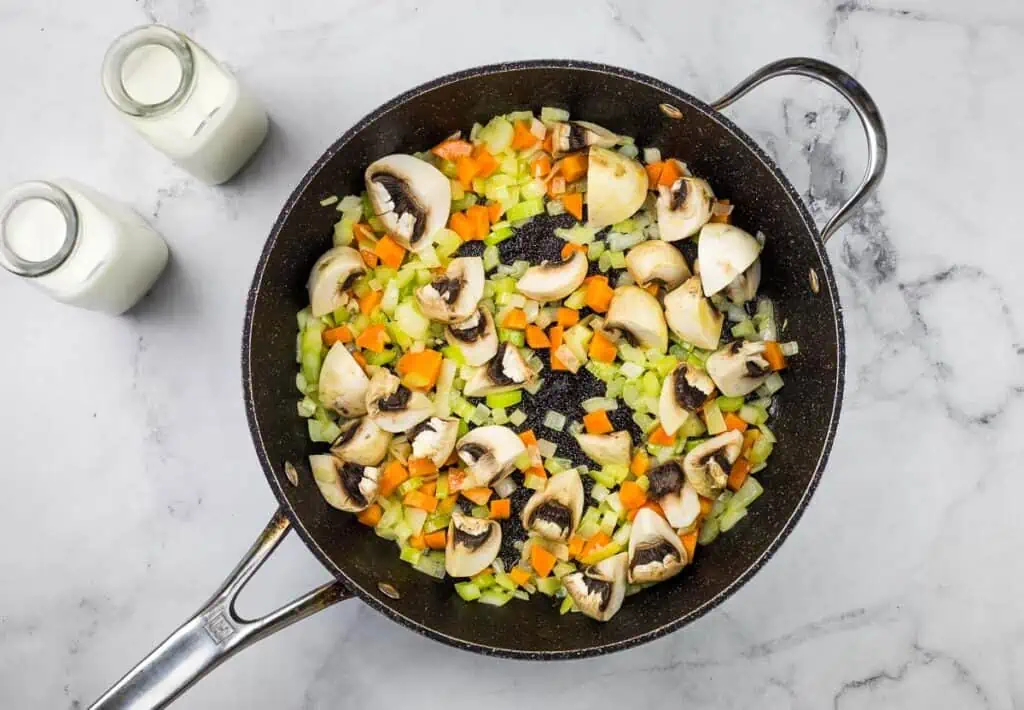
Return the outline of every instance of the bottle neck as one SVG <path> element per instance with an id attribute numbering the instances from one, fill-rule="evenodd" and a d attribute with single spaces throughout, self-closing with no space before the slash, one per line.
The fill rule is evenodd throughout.
<path id="1" fill-rule="evenodd" d="M 195 83 L 195 55 L 188 38 L 170 28 L 160 25 L 149 25 L 133 29 L 117 38 L 108 49 L 103 61 L 102 80 L 105 93 L 112 104 L 125 115 L 143 118 L 160 116 L 176 109 L 186 101 Z M 157 76 L 141 76 L 136 84 L 146 89 L 146 94 L 134 93 L 130 75 L 136 71 L 142 72 L 153 71 Z M 151 94 L 154 83 L 167 85 L 166 91 Z M 173 78 L 177 78 L 177 85 L 173 85 Z"/>
<path id="2" fill-rule="evenodd" d="M 37 277 L 52 272 L 63 264 L 75 249 L 79 236 L 79 217 L 77 209 L 70 195 L 56 184 L 37 181 L 19 184 L 0 198 L 0 266 L 21 277 Z"/>

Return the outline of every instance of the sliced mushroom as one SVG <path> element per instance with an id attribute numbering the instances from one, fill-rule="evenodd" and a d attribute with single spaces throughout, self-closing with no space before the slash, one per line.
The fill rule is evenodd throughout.
<path id="1" fill-rule="evenodd" d="M 485 280 L 485 273 L 481 257 L 460 257 L 452 260 L 449 264 L 444 275 L 416 290 L 416 297 L 423 314 L 434 320 L 446 323 L 454 323 L 466 320 L 473 314 L 483 296 Z"/>
<path id="2" fill-rule="evenodd" d="M 616 134 L 594 123 L 583 121 L 568 121 L 554 124 L 551 129 L 553 151 L 562 153 L 581 150 L 593 145 L 610 148 L 620 142 L 621 138 Z"/>
<path id="3" fill-rule="evenodd" d="M 318 395 L 320 403 L 326 408 L 336 412 L 347 418 L 357 417 L 366 413 L 366 395 L 369 385 L 369 379 L 357 361 L 341 342 L 336 342 L 329 351 L 322 364 L 318 384 Z"/>
<path id="4" fill-rule="evenodd" d="M 718 311 L 702 293 L 700 277 L 695 275 L 664 297 L 665 317 L 669 326 L 676 335 L 699 348 L 714 350 L 718 345 L 724 320 L 723 314 Z"/>
<path id="5" fill-rule="evenodd" d="M 628 548 L 628 577 L 630 582 L 635 584 L 659 582 L 678 574 L 688 562 L 686 550 L 683 546 L 679 537 L 666 520 L 653 510 L 642 508 L 637 513 L 631 526 Z"/>
<path id="6" fill-rule="evenodd" d="M 603 465 L 613 464 L 618 465 L 629 465 L 631 458 L 631 438 L 628 431 L 618 431 L 607 434 L 593 434 L 581 433 L 576 435 L 576 439 L 580 447 L 587 456 L 597 463 Z"/>
<path id="7" fill-rule="evenodd" d="M 446 338 L 449 344 L 458 348 L 467 364 L 474 366 L 481 366 L 493 358 L 497 351 L 499 342 L 493 318 L 490 312 L 486 308 L 480 307 L 465 320 L 449 325 L 446 329 Z"/>
<path id="8" fill-rule="evenodd" d="M 365 173 L 366 189 L 373 209 L 391 235 L 404 247 L 418 251 L 430 246 L 434 234 L 447 224 L 451 201 L 451 186 L 447 177 L 433 166 L 411 155 L 393 154 L 371 163 Z"/>
<path id="9" fill-rule="evenodd" d="M 685 239 L 697 233 L 707 223 L 711 216 L 711 207 L 714 196 L 709 184 L 702 179 L 691 177 L 680 177 L 670 187 L 658 186 L 659 195 L 656 204 L 659 238 L 665 241 L 673 242 Z"/>
<path id="10" fill-rule="evenodd" d="M 672 459 L 651 469 L 647 473 L 649 484 L 647 496 L 660 505 L 669 523 L 676 528 L 685 528 L 693 523 L 700 510 L 699 498 L 693 488 L 686 484 L 686 478 L 680 460 Z"/>
<path id="11" fill-rule="evenodd" d="M 332 444 L 331 452 L 344 461 L 365 466 L 374 466 L 380 463 L 386 455 L 392 438 L 392 434 L 380 428 L 368 416 L 357 419 L 351 420 L 341 425 L 341 433 Z"/>
<path id="12" fill-rule="evenodd" d="M 681 252 L 672 245 L 660 240 L 648 240 L 632 248 L 626 255 L 626 268 L 637 284 L 642 287 L 652 283 L 658 284 L 667 290 L 673 290 L 691 276 L 690 270 Z"/>
<path id="13" fill-rule="evenodd" d="M 500 344 L 495 355 L 486 366 L 479 368 L 465 385 L 463 395 L 471 397 L 477 397 L 520 389 L 536 379 L 536 375 L 526 362 L 517 348 L 506 343 Z"/>
<path id="14" fill-rule="evenodd" d="M 393 433 L 401 433 L 409 430 L 419 423 L 433 415 L 434 407 L 430 399 L 421 392 L 411 390 L 403 385 L 400 379 L 384 368 L 380 368 L 370 382 L 366 394 L 366 406 L 369 416 L 380 428 Z"/>
<path id="15" fill-rule="evenodd" d="M 452 514 L 448 529 L 445 562 L 446 572 L 453 577 L 470 577 L 484 570 L 496 559 L 501 546 L 502 533 L 500 525 L 495 521 L 467 516 L 456 510 Z"/>
<path id="16" fill-rule="evenodd" d="M 577 608 L 584 614 L 599 621 L 607 621 L 620 609 L 624 599 L 627 575 L 628 557 L 627 552 L 621 552 L 604 560 L 581 572 L 572 573 L 562 578 L 562 582 L 568 594 L 573 600 Z"/>
<path id="17" fill-rule="evenodd" d="M 647 195 L 648 177 L 644 168 L 639 162 L 620 153 L 597 146 L 590 146 L 587 179 L 587 192 L 588 226 L 592 228 L 601 228 L 624 220 L 632 216 L 643 204 Z"/>
<path id="18" fill-rule="evenodd" d="M 573 468 L 558 473 L 552 476 L 543 490 L 534 492 L 522 512 L 521 520 L 524 528 L 549 540 L 566 542 L 578 526 L 583 512 L 585 495 L 581 479 L 577 470 Z"/>
<path id="19" fill-rule="evenodd" d="M 668 349 L 668 331 L 663 310 L 656 298 L 644 289 L 634 285 L 627 285 L 616 288 L 603 324 L 604 330 L 616 331 L 624 335 L 631 344 L 644 348 L 653 348 L 663 353 Z"/>
<path id="20" fill-rule="evenodd" d="M 720 391 L 727 396 L 745 396 L 760 386 L 771 372 L 771 367 L 764 355 L 765 346 L 763 342 L 738 340 L 730 343 L 710 355 L 705 362 L 705 368 Z"/>
<path id="21" fill-rule="evenodd" d="M 554 263 L 546 263 L 528 268 L 517 283 L 517 290 L 527 297 L 541 302 L 562 299 L 569 295 L 581 285 L 586 277 L 589 264 L 586 254 L 577 250 L 565 261 Z"/>
<path id="22" fill-rule="evenodd" d="M 492 425 L 475 428 L 458 441 L 456 448 L 459 458 L 467 465 L 467 473 L 464 488 L 491 486 L 510 473 L 515 467 L 516 461 L 526 450 L 525 445 L 515 432 L 505 426 Z"/>
<path id="23" fill-rule="evenodd" d="M 309 456 L 310 467 L 317 485 L 324 498 L 332 507 L 348 512 L 359 512 L 365 509 L 376 500 L 378 493 L 378 469 L 345 462 L 329 453 Z"/>
<path id="24" fill-rule="evenodd" d="M 444 464 L 454 449 L 458 433 L 459 421 L 454 419 L 444 419 L 437 417 L 431 417 L 416 425 L 409 431 L 408 435 L 412 447 L 411 458 L 418 459 L 430 459 L 439 470 Z"/>
<path id="25" fill-rule="evenodd" d="M 311 270 L 307 285 L 310 300 L 312 315 L 318 317 L 325 315 L 344 305 L 346 299 L 345 292 L 360 275 L 365 272 L 365 265 L 358 251 L 350 247 L 341 246 L 330 249 L 318 258 Z"/>
<path id="26" fill-rule="evenodd" d="M 683 467 L 687 481 L 698 494 L 707 498 L 716 498 L 724 490 L 732 465 L 739 456 L 743 443 L 743 436 L 738 430 L 730 430 L 705 441 L 687 453 L 683 461 Z"/>
<path id="27" fill-rule="evenodd" d="M 677 366 L 664 381 L 659 401 L 659 422 L 664 431 L 671 436 L 685 423 L 690 414 L 701 408 L 714 392 L 715 386 L 711 378 L 704 372 L 690 365 L 684 363 Z"/>
<path id="28" fill-rule="evenodd" d="M 701 228 L 698 246 L 698 258 L 700 262 L 700 277 L 705 295 L 709 297 L 722 290 L 752 265 L 758 258 L 760 251 L 760 244 L 753 236 L 733 225 L 721 223 L 710 223 Z"/>
<path id="29" fill-rule="evenodd" d="M 756 298 L 761 278 L 761 262 L 758 258 L 754 263 L 738 276 L 725 288 L 725 292 L 730 301 L 737 305 L 741 305 Z"/>

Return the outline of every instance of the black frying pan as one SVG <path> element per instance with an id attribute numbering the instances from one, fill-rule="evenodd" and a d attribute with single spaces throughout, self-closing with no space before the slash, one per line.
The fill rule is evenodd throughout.
<path id="1" fill-rule="evenodd" d="M 870 193 L 883 174 L 887 142 L 877 107 L 862 87 L 843 71 L 813 59 L 788 59 L 761 69 L 712 106 L 647 76 L 603 65 L 564 61 L 541 61 L 484 67 L 441 78 L 402 95 L 374 111 L 342 136 L 315 164 L 289 198 L 265 246 L 249 294 L 242 351 L 246 412 L 262 467 L 281 507 L 251 550 L 204 607 L 92 707 L 158 707 L 168 703 L 215 666 L 246 645 L 334 603 L 353 596 L 408 627 L 452 646 L 496 656 L 547 660 L 586 657 L 644 643 L 679 628 L 721 603 L 762 566 L 794 527 L 817 484 L 834 438 L 843 388 L 844 342 L 838 295 L 824 243 Z M 312 263 L 328 246 L 336 214 L 318 203 L 326 195 L 360 192 L 364 166 L 386 153 L 418 151 L 495 114 L 552 104 L 686 160 L 690 168 L 735 204 L 734 222 L 749 231 L 767 233 L 762 289 L 787 321 L 786 338 L 801 342 L 801 353 L 780 395 L 774 429 L 779 439 L 765 483 L 766 491 L 743 523 L 702 551 L 682 575 L 628 599 L 613 620 L 602 625 L 579 614 L 559 616 L 544 596 L 498 608 L 463 603 L 453 593 L 451 584 L 426 577 L 398 559 L 393 546 L 324 502 L 305 465 L 307 456 L 320 450 L 307 440 L 305 422 L 296 416 L 294 381 L 295 313 L 309 302 L 304 286 Z M 805 75 L 835 88 L 853 105 L 864 127 L 869 146 L 866 178 L 820 233 L 792 186 L 762 150 L 719 111 L 765 80 L 785 74 Z M 292 526 L 337 580 L 258 620 L 241 619 L 233 608 L 236 595 Z M 535 427 L 548 407 L 579 417 L 578 402 L 604 390 L 568 374 L 546 372 L 546 386 L 527 409 Z M 542 219 L 502 246 L 504 258 L 550 256 L 552 219 Z M 285 462 L 293 462 L 301 473 L 297 487 L 286 480 Z M 397 599 L 382 592 L 379 583 L 387 582 L 401 593 Z M 575 444 L 563 438 L 558 450 L 571 451 Z"/>

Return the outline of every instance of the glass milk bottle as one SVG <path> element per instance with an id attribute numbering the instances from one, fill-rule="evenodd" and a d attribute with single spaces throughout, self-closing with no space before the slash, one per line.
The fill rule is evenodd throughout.
<path id="1" fill-rule="evenodd" d="M 150 290 L 168 262 L 168 248 L 160 235 L 134 211 L 83 185 L 67 178 L 46 182 L 24 182 L 0 196 L 0 266 L 25 279 L 59 301 L 91 310 L 119 314 L 129 309 Z"/>
<path id="2" fill-rule="evenodd" d="M 135 129 L 151 144 L 188 172 L 208 184 L 219 184 L 231 178 L 249 160 L 265 139 L 268 128 L 267 115 L 257 101 L 242 88 L 236 78 L 203 49 L 186 36 L 160 24 L 135 28 L 115 40 L 106 53 L 102 73 L 103 86 L 109 100 Z"/>

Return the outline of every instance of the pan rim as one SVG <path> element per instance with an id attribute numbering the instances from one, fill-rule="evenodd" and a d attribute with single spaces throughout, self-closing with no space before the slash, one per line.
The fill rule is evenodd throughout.
<path id="1" fill-rule="evenodd" d="M 819 231 L 804 202 L 777 165 L 748 135 L 728 118 L 705 102 L 673 86 L 651 76 L 616 66 L 588 61 L 540 59 L 483 65 L 445 75 L 419 85 L 391 99 L 364 116 L 330 145 L 309 169 L 291 193 L 275 220 L 257 263 L 246 304 L 241 357 L 243 392 L 247 421 L 260 464 L 274 494 L 302 541 L 327 570 L 364 603 L 385 616 L 429 638 L 460 649 L 496 657 L 525 660 L 570 660 L 597 656 L 634 647 L 658 639 L 695 621 L 720 605 L 750 580 L 772 557 L 800 520 L 820 482 L 835 439 L 842 403 L 845 380 L 845 336 L 838 290 L 832 267 Z M 323 167 L 356 135 L 377 120 L 417 97 L 441 87 L 467 79 L 535 69 L 569 69 L 604 74 L 638 83 L 663 91 L 720 124 L 768 170 L 799 213 L 804 227 L 812 239 L 823 273 L 818 275 L 831 302 L 837 348 L 836 381 L 833 403 L 820 453 L 809 481 L 792 512 L 764 550 L 745 570 L 705 603 L 669 622 L 622 640 L 580 649 L 548 651 L 507 648 L 487 645 L 446 634 L 383 603 L 374 594 L 351 579 L 320 546 L 293 510 L 265 446 L 253 402 L 252 346 L 254 309 L 270 257 L 284 225 L 301 197 Z"/>

